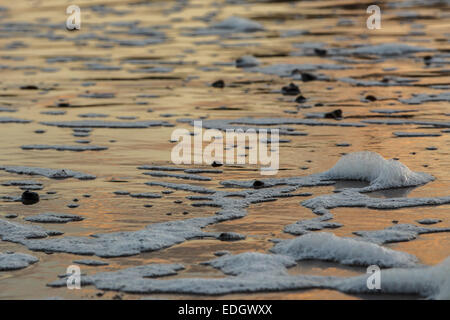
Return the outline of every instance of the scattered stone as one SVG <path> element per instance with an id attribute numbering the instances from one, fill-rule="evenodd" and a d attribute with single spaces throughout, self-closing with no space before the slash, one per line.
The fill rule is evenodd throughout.
<path id="1" fill-rule="evenodd" d="M 342 111 L 341 109 L 337 109 L 330 112 L 328 112 L 324 114 L 324 118 L 333 119 L 337 119 L 335 120 L 342 119 Z"/>
<path id="2" fill-rule="evenodd" d="M 264 187 L 264 182 L 259 180 L 255 180 L 253 184 L 253 188 L 258 189 Z"/>
<path id="3" fill-rule="evenodd" d="M 26 191 L 22 193 L 21 200 L 24 205 L 32 205 L 38 203 L 40 199 L 39 200 L 39 195 L 38 193 L 26 190 Z"/>
<path id="4" fill-rule="evenodd" d="M 219 88 L 224 88 L 225 86 L 225 82 L 222 80 L 219 80 L 215 81 L 213 84 L 212 82 L 212 87 Z"/>
<path id="5" fill-rule="evenodd" d="M 20 89 L 23 90 L 39 90 L 39 88 L 37 86 L 33 85 L 23 85 L 25 86 L 21 86 Z"/>
<path id="6" fill-rule="evenodd" d="M 298 95 L 301 93 L 299 87 L 293 83 L 291 83 L 287 86 L 282 87 L 281 92 L 284 95 Z"/>
<path id="7" fill-rule="evenodd" d="M 325 49 L 315 48 L 314 51 L 316 54 L 317 55 L 322 57 L 327 55 L 327 50 Z"/>
<path id="8" fill-rule="evenodd" d="M 214 160 L 211 164 L 212 167 L 219 167 L 223 166 L 223 164 L 219 162 L 215 161 Z"/>
<path id="9" fill-rule="evenodd" d="M 299 95 L 295 100 L 296 103 L 303 103 L 307 100 L 303 95 Z"/>
<path id="10" fill-rule="evenodd" d="M 305 72 L 301 72 L 300 75 L 301 75 L 301 79 L 303 82 L 307 82 L 317 80 L 317 76 L 316 76 L 313 74 Z"/>
<path id="11" fill-rule="evenodd" d="M 222 241 L 235 241 L 244 240 L 246 237 L 243 235 L 237 233 L 231 232 L 222 232 L 218 237 L 218 239 Z"/>

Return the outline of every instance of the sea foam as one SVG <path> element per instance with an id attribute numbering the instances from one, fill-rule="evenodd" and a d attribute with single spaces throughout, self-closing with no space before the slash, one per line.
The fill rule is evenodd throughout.
<path id="1" fill-rule="evenodd" d="M 345 180 L 357 180 L 370 182 L 370 186 L 364 189 L 364 191 L 369 191 L 392 188 L 406 187 L 422 185 L 434 180 L 434 177 L 426 173 L 418 172 L 414 172 L 400 162 L 392 159 L 387 160 L 377 153 L 365 151 L 352 153 L 345 155 L 329 170 L 322 174 L 330 179 Z"/>

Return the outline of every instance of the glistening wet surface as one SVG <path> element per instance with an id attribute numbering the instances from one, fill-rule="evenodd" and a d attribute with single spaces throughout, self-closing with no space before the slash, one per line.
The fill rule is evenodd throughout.
<path id="1" fill-rule="evenodd" d="M 155 1 L 147 2 L 107 1 L 76 1 L 81 10 L 81 30 L 68 32 L 65 27 L 67 3 L 51 0 L 43 2 L 0 2 L 0 133 L 1 137 L 0 182 L 1 207 L 0 252 L 26 253 L 40 259 L 20 269 L 0 271 L 0 299 L 38 299 L 50 297 L 112 299 L 168 298 L 301 299 L 407 298 L 412 292 L 378 295 L 353 293 L 321 282 L 290 287 L 283 280 L 264 289 L 248 284 L 251 290 L 209 294 L 198 284 L 198 292 L 186 292 L 175 286 L 172 292 L 103 291 L 98 283 L 75 291 L 62 287 L 49 287 L 75 260 L 92 259 L 109 262 L 107 266 L 80 265 L 82 273 L 90 275 L 150 264 L 181 264 L 186 268 L 155 279 L 215 278 L 238 277 L 201 263 L 217 258 L 215 253 L 226 250 L 233 255 L 252 251 L 275 256 L 273 239 L 290 239 L 326 232 L 340 237 L 362 238 L 353 232 L 373 231 L 404 224 L 428 228 L 450 229 L 449 187 L 450 183 L 449 35 L 449 1 L 383 1 L 381 30 L 366 29 L 368 1 L 351 2 L 333 1 Z M 280 168 L 276 176 L 261 176 L 259 165 L 175 165 L 171 162 L 172 132 L 179 127 L 194 132 L 191 121 L 202 118 L 204 126 L 222 129 L 230 126 L 280 129 Z M 334 207 L 301 205 L 303 201 L 336 194 L 335 204 L 342 200 L 338 191 L 370 187 L 377 176 L 369 163 L 362 162 L 360 170 L 373 173 L 359 181 L 344 177 L 329 185 L 322 180 L 309 184 L 295 183 L 257 188 L 219 184 L 228 180 L 248 181 L 308 176 L 330 170 L 343 155 L 361 151 L 377 152 L 386 159 L 396 159 L 412 171 L 429 173 L 435 179 L 408 185 L 409 172 L 400 183 L 361 194 L 370 197 L 354 208 L 347 203 Z M 188 220 L 192 218 L 212 219 L 222 209 L 226 218 L 200 226 L 182 225 L 178 231 L 170 229 L 142 235 L 136 242 L 151 241 L 143 251 L 102 254 L 96 246 L 96 254 L 87 256 L 74 253 L 84 245 L 78 243 L 68 250 L 54 247 L 69 237 L 92 238 L 92 234 L 141 231 L 151 224 Z M 391 268 L 438 265 L 450 256 L 450 234 L 444 230 L 376 245 L 395 250 L 390 260 L 379 260 Z M 288 276 L 352 277 L 365 274 L 370 261 L 348 264 L 333 254 L 327 259 L 291 256 L 297 262 L 286 271 Z M 12 234 L 6 222 L 64 232 L 41 239 L 6 238 Z M 63 223 L 44 223 L 24 219 L 48 212 L 77 215 L 84 219 Z M 192 169 L 218 169 L 222 173 L 196 173 L 158 170 L 172 176 L 148 175 L 156 170 L 137 169 L 145 165 Z M 331 220 L 309 223 L 304 235 L 286 232 L 286 226 L 320 217 L 319 210 L 329 210 Z M 195 186 L 218 192 L 237 192 L 211 200 L 216 206 L 201 205 L 191 196 L 209 196 L 191 189 Z M 381 208 L 387 199 L 439 198 L 444 201 L 408 202 L 397 208 Z M 25 206 L 17 199 L 26 188 L 39 193 L 40 202 Z M 200 231 L 216 234 L 232 232 L 247 236 L 239 241 L 225 241 Z M 284 94 L 282 88 L 293 82 L 301 90 L 294 95 Z M 183 239 L 172 242 L 164 237 L 159 248 L 155 243 L 164 235 L 183 234 Z M 178 177 L 189 173 L 211 178 L 207 181 L 187 180 Z M 399 259 L 397 251 L 415 256 L 418 261 Z M 295 196 L 285 197 L 275 189 L 288 187 Z M 416 222 L 425 218 L 441 220 L 432 226 Z M 130 247 L 138 246 L 128 233 L 117 241 L 131 240 Z M 29 167 L 55 169 L 51 172 L 34 169 L 32 176 Z M 189 185 L 180 190 L 164 183 Z M 411 297 L 428 297 L 428 292 L 419 292 Z M 35 249 L 48 239 L 57 241 Z M 255 200 L 246 207 L 239 201 Z M 223 87 L 211 84 L 223 79 Z"/>

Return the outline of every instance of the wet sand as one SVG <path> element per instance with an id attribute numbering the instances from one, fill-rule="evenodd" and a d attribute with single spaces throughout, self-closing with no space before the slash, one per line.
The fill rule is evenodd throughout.
<path id="1" fill-rule="evenodd" d="M 149 224 L 211 215 L 218 210 L 208 207 L 192 207 L 188 192 L 176 191 L 156 199 L 145 199 L 113 194 L 119 189 L 134 193 L 152 192 L 160 194 L 166 188 L 144 185 L 149 181 L 187 183 L 217 190 L 233 190 L 220 185 L 220 181 L 261 179 L 258 165 L 223 166 L 221 174 L 206 174 L 212 181 L 184 181 L 174 178 L 145 176 L 137 167 L 144 165 L 172 166 L 170 137 L 175 128 L 194 129 L 190 124 L 175 121 L 182 118 L 233 119 L 247 117 L 309 119 L 309 114 L 343 110 L 343 120 L 313 119 L 333 126 L 315 126 L 282 124 L 277 127 L 291 127 L 307 136 L 282 135 L 291 142 L 280 144 L 280 171 L 276 177 L 304 176 L 325 171 L 332 167 L 344 153 L 367 150 L 377 152 L 387 159 L 396 158 L 411 169 L 433 175 L 437 180 L 416 188 L 372 192 L 370 197 L 448 197 L 450 184 L 449 129 L 449 100 L 406 103 L 415 94 L 438 95 L 449 91 L 449 36 L 448 1 L 426 6 L 411 4 L 405 8 L 395 7 L 400 1 L 388 1 L 382 11 L 382 30 L 367 30 L 365 25 L 367 1 L 355 6 L 339 1 L 229 3 L 206 1 L 157 1 L 129 4 L 125 1 L 110 1 L 103 8 L 92 1 L 78 1 L 82 11 L 82 30 L 70 32 L 65 29 L 65 4 L 52 0 L 43 2 L 0 3 L 0 67 L 1 71 L 0 117 L 32 121 L 23 124 L 0 119 L 1 148 L 0 166 L 28 166 L 72 170 L 94 175 L 96 180 L 50 179 L 40 176 L 26 176 L 0 171 L 0 182 L 30 179 L 43 183 L 40 202 L 30 206 L 5 201 L 1 202 L 1 219 L 64 232 L 63 236 L 88 236 L 92 234 L 140 230 Z M 152 263 L 182 263 L 186 268 L 170 278 L 223 277 L 223 272 L 199 263 L 213 259 L 216 251 L 227 250 L 234 254 L 250 251 L 267 253 L 273 245 L 270 238 L 294 238 L 282 229 L 298 220 L 315 218 L 314 213 L 299 202 L 342 188 L 363 186 L 341 182 L 337 185 L 301 188 L 298 192 L 311 192 L 313 196 L 285 198 L 251 205 L 245 217 L 207 226 L 206 232 L 236 232 L 246 235 L 245 241 L 227 242 L 209 238 L 189 240 L 165 249 L 126 257 L 108 258 L 109 266 L 81 266 L 82 272 L 89 274 Z M 19 244 L 0 241 L 0 252 L 14 251 L 29 253 L 40 261 L 21 270 L 0 272 L 0 299 L 42 299 L 50 297 L 111 299 L 117 292 L 96 296 L 98 290 L 91 286 L 78 290 L 46 287 L 76 259 L 89 258 L 73 254 L 34 252 Z M 392 221 L 415 224 L 421 219 L 436 218 L 443 220 L 435 227 L 450 228 L 449 205 L 382 210 L 359 208 L 338 208 L 330 210 L 342 227 L 328 231 L 342 237 L 355 237 L 353 232 L 361 230 L 380 230 L 392 225 Z M 384 245 L 414 255 L 425 265 L 436 265 L 450 255 L 450 233 L 432 233 L 418 236 L 416 240 Z M 280 64 L 337 65 L 339 69 L 314 68 L 309 72 L 325 79 L 305 82 L 295 78 L 263 73 L 261 69 L 236 68 L 235 60 L 245 55 L 254 55 L 263 67 Z M 351 295 L 332 290 L 315 290 L 223 295 L 219 298 L 243 299 L 345 299 L 378 297 Z M 365 268 L 315 261 L 300 261 L 289 273 L 348 277 L 365 273 Z M 87 120 L 127 123 L 152 120 L 164 126 L 137 128 L 93 128 L 89 132 L 44 124 L 50 122 L 83 121 Z M 334 49 L 349 50 L 362 45 L 387 43 L 426 48 L 431 51 L 394 55 L 332 53 Z M 233 15 L 249 19 L 263 25 L 264 31 L 214 34 L 206 27 Z M 63 224 L 27 223 L 24 218 L 44 212 L 79 214 L 85 220 Z M 103 146 L 106 150 L 80 152 L 25 149 L 20 147 L 35 144 L 74 146 Z M 146 295 L 119 293 L 122 299 L 157 298 L 217 298 L 203 295 L 152 294 Z M 295 97 L 283 96 L 279 90 L 291 82 L 296 83 L 307 100 L 303 103 L 292 102 Z M 1 196 L 19 196 L 24 191 L 15 186 L 0 185 Z M 436 136 L 414 137 L 397 137 L 394 132 L 431 133 Z M 212 82 L 223 79 L 225 88 L 210 87 Z M 314 48 L 328 49 L 329 54 L 322 56 L 316 54 Z M 334 126 L 339 123 L 358 123 L 362 127 Z M 407 110 L 396 113 L 373 112 L 386 109 Z M 400 121 L 389 125 L 369 121 Z M 9 220 L 3 216 L 17 213 L 17 218 Z M 78 208 L 68 208 L 76 197 Z M 375 102 L 364 99 L 369 95 L 376 97 Z M 404 17 L 404 11 L 418 13 Z M 408 296 L 381 296 L 398 299 Z M 344 142 L 350 146 L 336 146 Z"/>

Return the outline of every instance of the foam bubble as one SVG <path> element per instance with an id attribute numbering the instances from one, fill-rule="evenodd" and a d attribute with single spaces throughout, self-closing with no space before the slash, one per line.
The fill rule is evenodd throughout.
<path id="1" fill-rule="evenodd" d="M 370 182 L 370 185 L 366 191 L 422 185 L 434 180 L 434 177 L 428 174 L 420 172 L 414 172 L 400 162 L 392 159 L 387 160 L 377 153 L 365 151 L 352 153 L 345 155 L 338 161 L 334 167 L 324 173 L 325 176 L 331 179 L 346 180 L 358 180 Z"/>

